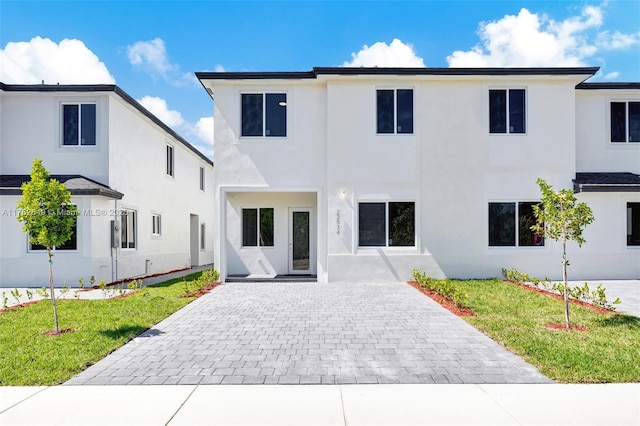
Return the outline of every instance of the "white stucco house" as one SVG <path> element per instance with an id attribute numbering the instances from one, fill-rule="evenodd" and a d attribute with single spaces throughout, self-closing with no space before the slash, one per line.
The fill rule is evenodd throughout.
<path id="1" fill-rule="evenodd" d="M 435 277 L 498 277 L 502 268 L 516 268 L 534 275 L 558 278 L 561 271 L 561 244 L 538 237 L 528 229 L 533 219 L 531 205 L 539 201 L 538 176 L 559 188 L 572 188 L 592 207 L 596 220 L 585 232 L 586 243 L 580 248 L 570 245 L 570 279 L 640 278 L 640 83 L 585 83 L 598 68 L 556 68 L 468 69 L 316 68 L 307 72 L 201 72 L 196 75 L 214 100 L 215 141 L 214 203 L 214 257 L 224 279 L 236 276 L 263 277 L 297 274 L 317 278 L 318 282 L 407 280 L 415 267 Z"/>
<path id="2" fill-rule="evenodd" d="M 38 156 L 52 175 L 67 186 L 79 211 L 76 229 L 71 240 L 63 246 L 55 248 L 54 265 L 55 284 L 77 286 L 81 276 L 88 285 L 90 276 L 110 282 L 213 263 L 213 162 L 163 123 L 116 85 L 9 85 L 0 83 L 0 287 L 40 286 L 48 284 L 48 263 L 43 249 L 31 246 L 16 217 L 16 206 L 21 194 L 20 184 L 28 180 L 33 160 Z"/>

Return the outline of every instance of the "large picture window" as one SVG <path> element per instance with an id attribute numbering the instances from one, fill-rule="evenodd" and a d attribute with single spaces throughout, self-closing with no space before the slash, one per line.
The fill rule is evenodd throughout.
<path id="1" fill-rule="evenodd" d="M 62 104 L 62 146 L 96 146 L 96 105 L 92 103 L 79 103 L 77 104 Z"/>
<path id="2" fill-rule="evenodd" d="M 619 143 L 634 142 L 640 142 L 640 102 L 611 102 L 610 107 L 611 142 Z"/>
<path id="3" fill-rule="evenodd" d="M 73 226 L 72 234 L 69 240 L 60 246 L 56 246 L 52 249 L 55 251 L 72 251 L 78 249 L 77 241 L 78 243 L 77 230 L 77 219 Z M 39 251 L 46 250 L 46 247 L 36 244 L 31 244 L 29 241 L 29 251 Z"/>
<path id="4" fill-rule="evenodd" d="M 274 208 L 250 208 L 242 210 L 242 238 L 244 247 L 261 246 L 270 247 L 274 245 Z"/>
<path id="5" fill-rule="evenodd" d="M 241 136 L 266 137 L 286 137 L 287 133 L 287 97 L 286 93 L 269 93 L 261 94 L 242 94 L 242 125 Z"/>
<path id="6" fill-rule="evenodd" d="M 359 239 L 358 243 L 360 247 L 410 247 L 415 246 L 415 202 L 361 202 L 358 209 L 359 227 L 358 233 Z"/>
<path id="7" fill-rule="evenodd" d="M 506 133 L 521 134 L 526 132 L 526 94 L 525 89 L 494 89 L 489 91 L 489 125 L 490 133 Z"/>
<path id="8" fill-rule="evenodd" d="M 137 225 L 136 220 L 136 210 L 121 210 L 121 249 L 136 249 L 136 229 Z"/>
<path id="9" fill-rule="evenodd" d="M 533 206 L 539 203 L 531 202 L 491 202 L 489 206 L 489 246 L 544 246 L 544 238 L 530 229 L 536 222 L 535 216 L 533 212 Z"/>
<path id="10" fill-rule="evenodd" d="M 627 246 L 640 246 L 640 202 L 632 202 L 627 204 Z"/>
<path id="11" fill-rule="evenodd" d="M 377 133 L 382 134 L 404 133 L 409 134 L 413 133 L 413 89 L 386 89 L 384 90 L 377 90 Z"/>

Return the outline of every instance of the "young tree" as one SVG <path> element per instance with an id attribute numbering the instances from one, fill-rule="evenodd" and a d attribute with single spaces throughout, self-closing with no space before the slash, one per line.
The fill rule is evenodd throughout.
<path id="1" fill-rule="evenodd" d="M 563 256 L 562 260 L 563 272 L 563 291 L 566 328 L 570 327 L 567 268 L 569 264 L 566 253 L 566 241 L 576 241 L 580 247 L 586 241 L 582 236 L 584 228 L 593 222 L 594 218 L 591 208 L 584 202 L 577 203 L 573 190 L 565 189 L 555 192 L 551 185 L 539 177 L 537 183 L 540 188 L 542 196 L 540 204 L 532 207 L 538 223 L 530 227 L 533 231 L 547 238 L 562 242 Z"/>
<path id="2" fill-rule="evenodd" d="M 41 159 L 36 158 L 33 163 L 30 180 L 22 184 L 22 196 L 17 205 L 19 212 L 17 218 L 23 225 L 23 231 L 29 235 L 29 241 L 33 244 L 37 244 L 45 247 L 47 251 L 49 264 L 49 283 L 53 308 L 56 334 L 60 332 L 54 288 L 53 273 L 53 248 L 62 245 L 71 238 L 77 214 L 77 207 L 70 203 L 71 195 L 68 189 L 61 183 L 54 179 L 49 179 L 49 173 L 45 168 Z"/>

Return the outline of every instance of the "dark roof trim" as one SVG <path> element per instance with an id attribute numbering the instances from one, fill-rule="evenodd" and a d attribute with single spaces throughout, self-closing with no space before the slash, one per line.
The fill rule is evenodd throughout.
<path id="1" fill-rule="evenodd" d="M 576 178 L 572 180 L 574 184 L 574 192 L 578 193 L 583 192 L 640 192 L 640 176 L 632 173 L 576 173 Z"/>
<path id="2" fill-rule="evenodd" d="M 584 82 L 577 85 L 575 89 L 590 90 L 620 90 L 631 89 L 640 90 L 640 82 L 595 82 L 591 83 L 587 82 Z"/>
<path id="3" fill-rule="evenodd" d="M 540 68 L 389 68 L 377 67 L 373 68 L 357 67 L 314 67 L 312 71 L 302 72 L 196 72 L 196 77 L 201 80 L 213 79 L 222 80 L 278 79 L 311 79 L 316 78 L 320 75 L 406 75 L 414 76 L 427 75 L 444 75 L 457 76 L 468 75 L 472 76 L 509 75 L 594 75 L 600 67 Z"/>
<path id="4" fill-rule="evenodd" d="M 79 175 L 51 175 L 49 177 L 57 180 L 65 185 L 72 195 L 80 195 L 101 196 L 118 200 L 123 198 L 124 194 L 114 190 L 109 187 L 89 178 Z M 22 195 L 21 185 L 31 180 L 29 175 L 0 175 L 0 195 Z"/>
<path id="5" fill-rule="evenodd" d="M 159 119 L 118 86 L 108 84 L 86 85 L 22 85 L 6 84 L 0 82 L 0 89 L 5 91 L 18 92 L 114 92 L 140 112 L 163 130 L 168 133 L 209 164 L 213 166 L 213 162 L 196 148 Z"/>

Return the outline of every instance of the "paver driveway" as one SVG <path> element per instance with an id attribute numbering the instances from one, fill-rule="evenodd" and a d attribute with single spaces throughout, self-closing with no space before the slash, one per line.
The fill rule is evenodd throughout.
<path id="1" fill-rule="evenodd" d="M 363 284 L 350 283 L 330 284 L 302 283 L 227 283 L 198 299 L 71 380 L 67 384 L 233 384 L 406 383 L 542 383 L 550 381 L 531 366 L 405 283 Z"/>

